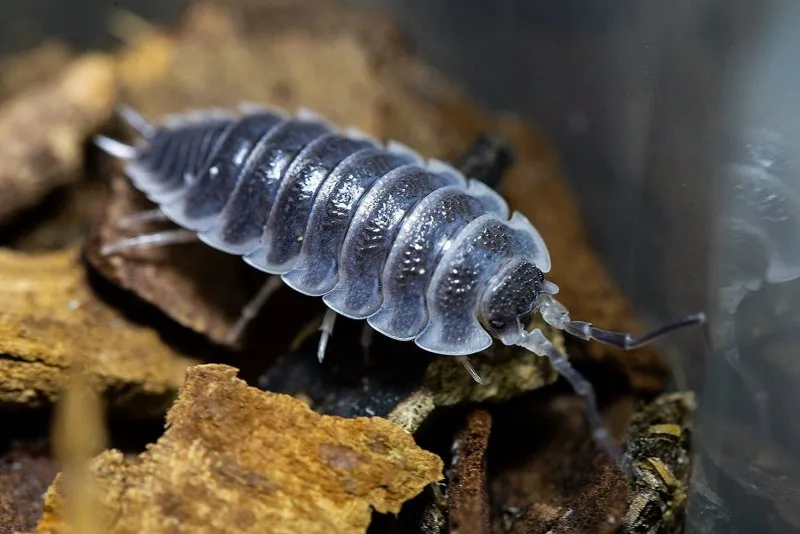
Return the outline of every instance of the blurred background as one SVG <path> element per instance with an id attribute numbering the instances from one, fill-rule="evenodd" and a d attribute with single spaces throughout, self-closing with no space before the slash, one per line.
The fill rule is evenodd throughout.
<path id="1" fill-rule="evenodd" d="M 679 315 L 705 309 L 711 318 L 704 341 L 696 332 L 678 334 L 660 344 L 675 370 L 675 387 L 697 390 L 700 402 L 695 435 L 696 458 L 690 501 L 689 532 L 800 532 L 800 420 L 795 409 L 800 400 L 800 184 L 796 162 L 800 148 L 800 3 L 793 0 L 702 0 L 653 3 L 637 0 L 474 0 L 365 0 L 351 2 L 356 8 L 392 12 L 420 56 L 464 87 L 475 100 L 490 108 L 523 116 L 555 144 L 588 230 L 612 277 L 651 327 Z M 108 47 L 118 43 L 106 30 L 108 17 L 116 9 L 124 9 L 163 26 L 177 22 L 184 5 L 180 1 L 40 0 L 22 3 L 6 2 L 0 10 L 0 48 L 5 54 L 26 49 L 56 37 L 82 48 Z"/>

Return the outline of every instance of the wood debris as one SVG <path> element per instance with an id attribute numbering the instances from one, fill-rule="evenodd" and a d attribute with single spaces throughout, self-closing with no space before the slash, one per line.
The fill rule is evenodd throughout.
<path id="1" fill-rule="evenodd" d="M 82 176 L 84 147 L 87 139 L 111 117 L 116 100 L 116 79 L 112 57 L 101 54 L 90 54 L 76 59 L 66 67 L 61 76 L 46 85 L 33 87 L 0 105 L 0 223 L 5 222 L 25 209 L 36 204 L 57 187 L 78 181 Z"/>
<path id="2" fill-rule="evenodd" d="M 182 380 L 184 369 L 193 361 L 166 346 L 154 331 L 126 320 L 121 314 L 96 297 L 87 284 L 84 265 L 77 250 L 69 249 L 61 252 L 33 254 L 0 250 L 0 301 L 4 302 L 0 316 L 0 403 L 33 407 L 52 404 L 66 386 L 71 366 L 78 365 L 86 370 L 93 387 L 107 395 L 111 407 L 141 416 L 163 413 Z"/>
<path id="3" fill-rule="evenodd" d="M 167 430 L 157 442 L 136 458 L 126 458 L 116 450 L 107 451 L 93 460 L 90 468 L 102 490 L 103 503 L 96 517 L 102 517 L 109 534 L 144 531 L 154 534 L 170 532 L 212 533 L 221 531 L 314 534 L 365 532 L 370 522 L 371 507 L 380 512 L 398 513 L 403 502 L 419 493 L 427 484 L 442 478 L 442 461 L 435 455 L 418 448 L 412 437 L 394 424 L 381 418 L 346 419 L 319 415 L 292 397 L 258 391 L 237 378 L 235 368 L 213 364 L 190 368 L 178 399 L 167 416 Z M 68 532 L 63 521 L 59 478 L 48 494 L 38 534 Z"/>

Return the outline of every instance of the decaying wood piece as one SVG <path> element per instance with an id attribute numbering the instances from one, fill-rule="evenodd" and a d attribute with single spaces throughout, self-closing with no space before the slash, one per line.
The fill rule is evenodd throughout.
<path id="1" fill-rule="evenodd" d="M 683 531 L 687 503 L 689 478 L 691 473 L 691 441 L 690 428 L 695 405 L 694 394 L 687 392 L 662 394 L 633 416 L 629 433 L 628 450 L 633 466 L 633 476 L 628 509 L 622 521 L 622 533 L 644 533 L 675 534 Z"/>
<path id="2" fill-rule="evenodd" d="M 488 534 L 490 530 L 490 509 L 488 491 L 487 452 L 491 429 L 491 417 L 488 412 L 477 410 L 468 415 L 466 426 L 456 438 L 452 450 L 452 458 L 448 478 L 448 507 L 450 532 L 456 532 L 460 534 Z"/>
<path id="3" fill-rule="evenodd" d="M 58 472 L 55 462 L 49 456 L 44 441 L 21 443 L 14 446 L 0 458 L 0 532 L 31 531 L 35 528 L 43 510 L 42 496 Z"/>
<path id="4" fill-rule="evenodd" d="M 106 395 L 112 408 L 126 411 L 131 415 L 142 416 L 163 414 L 183 378 L 183 370 L 193 361 L 166 346 L 154 331 L 131 322 L 96 297 L 87 284 L 79 250 L 69 249 L 61 252 L 34 254 L 0 250 L 0 345 L 0 404 L 35 407 L 54 403 L 66 385 L 71 367 L 77 365 L 84 368 L 93 387 Z"/>
<path id="5" fill-rule="evenodd" d="M 56 79 L 63 71 L 64 67 L 74 59 L 74 51 L 65 43 L 55 40 L 48 40 L 30 50 L 4 57 L 0 59 L 0 102 L 19 95 L 29 88 L 46 85 Z"/>
<path id="6" fill-rule="evenodd" d="M 178 400 L 167 415 L 167 430 L 161 438 L 138 457 L 126 458 L 116 450 L 106 451 L 91 462 L 91 469 L 101 490 L 102 505 L 95 515 L 103 520 L 109 533 L 136 532 L 160 533 L 173 532 L 209 533 L 221 531 L 320 534 L 365 532 L 373 509 L 397 514 L 402 503 L 420 492 L 427 484 L 442 478 L 442 460 L 418 447 L 411 436 L 392 423 L 380 418 L 343 419 L 316 414 L 301 402 L 288 396 L 262 392 L 236 378 L 236 369 L 222 365 L 210 364 L 190 368 Z M 65 532 L 60 476 L 47 493 L 44 516 L 36 532 L 44 534 Z"/>
<path id="7" fill-rule="evenodd" d="M 490 461 L 493 465 L 493 475 L 490 481 L 490 492 L 493 509 L 493 532 L 507 534 L 590 532 L 598 534 L 617 533 L 627 506 L 628 484 L 626 476 L 612 460 L 597 449 L 582 413 L 583 407 L 579 400 L 564 395 L 550 398 L 540 398 L 538 403 L 520 401 L 493 414 Z M 604 408 L 603 415 L 613 435 L 619 440 L 624 434 L 632 406 L 628 400 Z"/>
<path id="8" fill-rule="evenodd" d="M 35 86 L 0 105 L 0 224 L 24 209 L 36 204 L 55 188 L 81 179 L 83 166 L 83 150 L 87 139 L 111 117 L 116 100 L 116 79 L 113 60 L 109 55 L 91 54 L 76 59 L 66 67 L 61 76 L 43 86 Z"/>

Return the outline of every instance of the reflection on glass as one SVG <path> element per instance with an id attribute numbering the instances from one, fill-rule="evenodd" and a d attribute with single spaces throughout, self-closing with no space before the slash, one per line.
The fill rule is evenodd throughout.
<path id="1" fill-rule="evenodd" d="M 697 425 L 696 456 L 691 492 L 688 532 L 699 533 L 800 532 L 800 421 L 795 408 L 800 401 L 800 180 L 798 164 L 800 153 L 800 71 L 797 67 L 800 50 L 800 3 L 767 2 L 772 9 L 746 46 L 740 44 L 721 90 L 723 135 L 737 138 L 723 152 L 715 182 L 713 246 L 711 252 L 711 318 L 709 331 L 713 352 L 708 363 Z"/>

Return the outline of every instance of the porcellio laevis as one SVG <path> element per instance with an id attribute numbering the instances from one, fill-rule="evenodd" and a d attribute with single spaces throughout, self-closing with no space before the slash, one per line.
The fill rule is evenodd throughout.
<path id="1" fill-rule="evenodd" d="M 587 416 L 598 444 L 619 461 L 621 453 L 602 422 L 591 383 L 579 374 L 539 329 L 525 330 L 536 312 L 546 323 L 575 336 L 634 350 L 671 330 L 705 321 L 704 314 L 689 315 L 635 339 L 629 334 L 601 329 L 571 318 L 567 309 L 554 298 L 559 288 L 544 278 L 551 265 L 548 247 L 534 226 L 519 212 L 511 214 L 505 201 L 493 188 L 443 162 L 424 158 L 398 142 L 381 143 L 355 129 L 340 130 L 323 118 L 304 109 L 293 115 L 265 106 L 246 104 L 235 110 L 194 111 L 167 117 L 160 126 L 152 125 L 130 108 L 120 108 L 120 117 L 139 134 L 132 146 L 101 135 L 95 141 L 102 150 L 126 162 L 126 176 L 159 208 L 133 215 L 127 223 L 156 219 L 171 221 L 182 228 L 136 236 L 103 248 L 106 255 L 131 247 L 167 245 L 197 239 L 219 250 L 242 257 L 251 266 L 273 275 L 242 313 L 233 334 L 237 336 L 281 283 L 307 295 L 322 297 L 327 306 L 318 353 L 321 362 L 337 314 L 366 321 L 375 330 L 393 339 L 415 342 L 420 348 L 440 355 L 457 357 L 479 382 L 466 357 L 488 348 L 496 338 L 506 345 L 518 345 L 546 358 L 587 403 Z"/>

